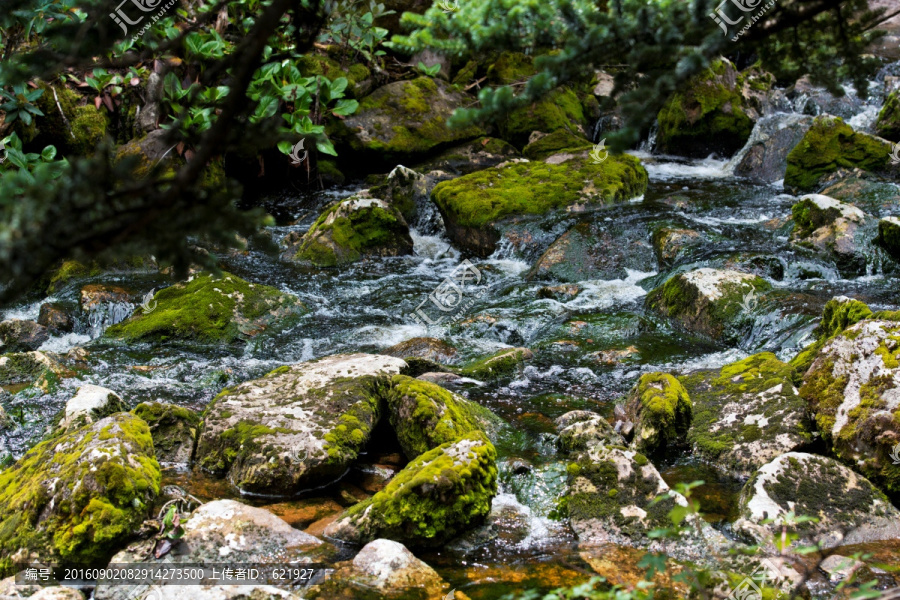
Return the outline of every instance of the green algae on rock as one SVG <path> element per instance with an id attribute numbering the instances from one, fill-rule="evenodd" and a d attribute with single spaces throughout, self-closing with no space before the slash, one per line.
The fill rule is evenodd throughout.
<path id="1" fill-rule="evenodd" d="M 132 412 L 148 424 L 153 440 L 157 458 L 163 466 L 176 465 L 187 465 L 190 461 L 198 428 L 200 423 L 200 417 L 196 412 L 186 408 L 162 402 L 144 402 L 137 405 Z"/>
<path id="2" fill-rule="evenodd" d="M 522 363 L 533 358 L 533 354 L 528 348 L 512 348 L 499 351 L 487 357 L 468 363 L 458 370 L 460 375 L 483 381 L 494 380 L 512 375 Z"/>
<path id="3" fill-rule="evenodd" d="M 693 372 L 680 378 L 693 401 L 693 421 L 687 438 L 697 455 L 736 477 L 748 477 L 763 465 L 782 454 L 799 449 L 811 443 L 813 429 L 806 416 L 806 403 L 793 385 L 793 367 L 781 361 L 772 353 L 760 353 L 728 365 L 719 370 Z"/>
<path id="4" fill-rule="evenodd" d="M 442 444 L 454 441 L 473 432 L 486 433 L 496 429 L 499 419 L 487 409 L 433 383 L 395 374 L 390 383 L 391 387 L 386 396 L 390 422 L 407 457 L 412 460 L 421 454 Z"/>
<path id="5" fill-rule="evenodd" d="M 110 119 L 105 108 L 98 109 L 88 98 L 63 85 L 51 85 L 42 82 L 39 87 L 45 91 L 34 103 L 45 114 L 35 120 L 28 131 L 20 131 L 20 137 L 25 141 L 40 147 L 52 145 L 65 155 L 89 156 L 93 154 L 110 129 Z"/>
<path id="6" fill-rule="evenodd" d="M 329 206 L 300 240 L 299 247 L 293 257 L 297 261 L 310 263 L 319 267 L 336 267 L 359 261 L 368 256 L 402 256 L 412 254 L 413 245 L 408 226 L 398 209 L 381 199 L 353 196 Z"/>
<path id="7" fill-rule="evenodd" d="M 900 511 L 893 507 L 886 497 L 866 479 L 831 458 L 803 453 L 791 452 L 779 456 L 759 469 L 744 486 L 740 499 L 740 517 L 735 523 L 735 531 L 747 536 L 756 542 L 770 547 L 781 534 L 783 521 L 788 513 L 812 517 L 817 520 L 795 525 L 800 538 L 798 544 L 806 546 L 818 542 L 825 548 L 841 545 L 896 538 L 900 533 Z"/>
<path id="8" fill-rule="evenodd" d="M 214 344 L 226 344 L 253 337 L 265 331 L 278 330 L 294 325 L 308 309 L 297 298 L 268 286 L 250 283 L 230 273 L 223 273 L 220 279 L 208 274 L 197 275 L 186 281 L 161 290 L 155 294 L 151 304 L 157 307 L 148 313 L 138 309 L 129 319 L 107 329 L 106 336 L 131 341 L 189 341 Z"/>
<path id="9" fill-rule="evenodd" d="M 732 343 L 738 341 L 742 335 L 744 325 L 749 317 L 748 310 L 758 299 L 757 294 L 771 290 L 771 284 L 760 277 L 736 271 L 701 268 L 674 276 L 648 294 L 646 300 L 646 305 L 672 320 L 676 325 L 687 332 L 718 342 Z"/>
<path id="10" fill-rule="evenodd" d="M 892 145 L 883 139 L 855 131 L 840 118 L 827 115 L 817 117 L 801 142 L 788 154 L 788 165 L 784 181 L 785 189 L 790 192 L 815 191 L 823 177 L 842 168 L 859 168 L 866 171 L 881 172 L 889 170 Z"/>
<path id="11" fill-rule="evenodd" d="M 594 164 L 584 156 L 571 158 L 558 164 L 549 164 L 545 162 L 514 162 L 440 183 L 433 190 L 432 197 L 440 210 L 451 239 L 465 249 L 481 256 L 488 256 L 495 248 L 500 236 L 495 226 L 504 217 L 531 215 L 542 215 L 554 210 L 582 211 L 592 206 L 601 206 L 627 200 L 641 195 L 647 190 L 648 176 L 639 159 L 628 155 L 612 156 L 600 164 Z"/>
<path id="12" fill-rule="evenodd" d="M 419 456 L 392 479 L 384 489 L 371 498 L 352 507 L 337 521 L 328 526 L 324 532 L 328 536 L 354 543 L 363 543 L 384 537 L 415 547 L 431 547 L 440 546 L 472 526 L 481 524 L 490 511 L 492 498 L 497 492 L 496 449 L 480 432 L 474 432 L 453 442 L 448 442 Z"/>
<path id="13" fill-rule="evenodd" d="M 652 453 L 681 444 L 685 441 L 691 423 L 692 407 L 691 399 L 681 383 L 672 375 L 658 372 L 643 375 L 631 392 L 625 406 L 626 417 L 634 424 L 633 446 L 642 453 Z"/>
<path id="14" fill-rule="evenodd" d="M 129 413 L 119 413 L 35 446 L 0 476 L 0 570 L 7 575 L 15 562 L 39 561 L 68 564 L 103 564 L 135 531 L 146 517 L 160 488 L 160 472 L 147 424 Z"/>
<path id="15" fill-rule="evenodd" d="M 394 357 L 361 354 L 331 356 L 297 365 L 280 367 L 262 378 L 244 383 L 220 393 L 205 410 L 194 459 L 201 468 L 218 476 L 228 475 L 230 481 L 243 491 L 252 493 L 289 496 L 306 487 L 330 483 L 346 471 L 368 441 L 380 415 L 385 382 L 377 376 L 398 374 L 407 364 Z"/>

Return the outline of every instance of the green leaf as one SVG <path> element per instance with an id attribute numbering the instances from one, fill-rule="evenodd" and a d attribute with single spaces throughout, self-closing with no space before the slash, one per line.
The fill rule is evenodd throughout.
<path id="1" fill-rule="evenodd" d="M 293 146 L 290 142 L 286 141 L 280 141 L 277 145 L 278 150 L 283 154 L 290 155 L 292 151 Z"/>
<path id="2" fill-rule="evenodd" d="M 337 156 L 337 153 L 331 141 L 326 137 L 321 137 L 316 140 L 316 147 L 318 151 L 331 156 Z"/>
<path id="3" fill-rule="evenodd" d="M 53 145 L 49 145 L 45 147 L 41 153 L 41 157 L 43 160 L 48 162 L 53 160 L 56 156 L 57 150 Z"/>
<path id="4" fill-rule="evenodd" d="M 347 116 L 356 112 L 359 106 L 358 101 L 351 99 L 343 99 L 338 101 L 336 105 L 332 110 L 333 114 L 341 116 Z"/>

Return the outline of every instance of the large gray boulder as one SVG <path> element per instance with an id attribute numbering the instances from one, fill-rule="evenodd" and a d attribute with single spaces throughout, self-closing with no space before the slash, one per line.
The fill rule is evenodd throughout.
<path id="1" fill-rule="evenodd" d="M 763 117 L 756 123 L 749 139 L 744 147 L 730 162 L 734 169 L 735 175 L 747 178 L 759 183 L 773 183 L 783 179 L 787 169 L 787 157 L 790 152 L 803 138 L 813 122 L 813 117 L 791 113 L 781 113 Z"/>

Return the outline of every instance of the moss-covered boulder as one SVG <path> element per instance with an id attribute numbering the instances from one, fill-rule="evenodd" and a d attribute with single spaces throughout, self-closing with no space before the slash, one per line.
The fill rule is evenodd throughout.
<path id="1" fill-rule="evenodd" d="M 69 429 L 81 427 L 118 412 L 127 411 L 127 407 L 121 397 L 110 389 L 94 385 L 84 385 L 79 387 L 75 395 L 67 401 L 59 425 L 63 429 Z"/>
<path id="2" fill-rule="evenodd" d="M 896 261 L 900 262 L 900 218 L 896 217 L 885 217 L 879 221 L 878 228 L 878 244 Z"/>
<path id="3" fill-rule="evenodd" d="M 770 84 L 761 79 L 738 73 L 734 65 L 724 57 L 715 62 L 707 70 L 690 81 L 683 91 L 676 92 L 661 109 L 657 116 L 659 127 L 657 138 L 657 147 L 661 152 L 694 157 L 706 157 L 713 151 L 729 157 L 741 148 L 750 136 L 754 124 L 744 92 L 744 86 L 766 87 Z"/>
<path id="4" fill-rule="evenodd" d="M 16 387 L 35 386 L 46 393 L 56 389 L 59 383 L 60 379 L 72 377 L 76 374 L 68 369 L 59 361 L 57 356 L 38 351 L 21 353 L 10 353 L 0 356 L 0 385 L 7 387 Z"/>
<path id="5" fill-rule="evenodd" d="M 783 522 L 788 513 L 812 517 L 818 521 L 801 523 L 795 526 L 800 538 L 798 545 L 810 545 L 819 541 L 824 548 L 900 537 L 900 511 L 893 507 L 885 496 L 867 480 L 831 458 L 802 453 L 792 452 L 781 455 L 758 470 L 742 489 L 740 500 L 740 517 L 735 523 L 735 530 L 761 544 L 771 547 L 774 541 L 781 536 Z"/>
<path id="6" fill-rule="evenodd" d="M 756 124 L 748 141 L 738 154 L 733 157 L 731 162 L 734 166 L 735 176 L 745 177 L 755 182 L 770 184 L 784 179 L 787 168 L 787 158 L 790 153 L 802 140 L 812 125 L 813 117 L 794 113 L 779 113 L 762 117 Z"/>
<path id="7" fill-rule="evenodd" d="M 642 453 L 653 453 L 684 443 L 689 428 L 691 424 L 692 406 L 691 399 L 681 383 L 672 375 L 658 372 L 643 375 L 632 390 L 625 406 L 626 417 L 634 424 L 633 446 Z"/>
<path id="8" fill-rule="evenodd" d="M 33 321 L 16 319 L 10 319 L 0 322 L 0 352 L 27 352 L 37 350 L 43 343 L 49 339 L 50 334 L 47 328 Z"/>
<path id="9" fill-rule="evenodd" d="M 721 270 L 709 268 L 701 268 L 674 276 L 648 294 L 646 301 L 647 306 L 668 318 L 678 327 L 689 333 L 717 342 L 732 343 L 740 340 L 760 294 L 771 289 L 771 284 L 757 276 L 731 270 Z"/>
<path id="10" fill-rule="evenodd" d="M 794 226 L 791 238 L 792 243 L 801 247 L 811 249 L 824 258 L 832 261 L 841 273 L 848 275 L 866 274 L 867 264 L 872 251 L 871 242 L 875 235 L 875 220 L 854 206 L 823 195 L 809 194 L 801 198 L 792 208 L 792 217 Z"/>
<path id="11" fill-rule="evenodd" d="M 553 422 L 558 432 L 557 447 L 562 453 L 571 453 L 581 451 L 600 444 L 624 446 L 625 442 L 602 415 L 588 411 L 576 410 L 563 414 Z"/>
<path id="12" fill-rule="evenodd" d="M 593 144 L 581 134 L 573 132 L 567 129 L 560 129 L 551 133 L 539 136 L 523 148 L 522 155 L 531 160 L 541 160 L 556 154 L 581 152 L 592 148 Z"/>
<path id="13" fill-rule="evenodd" d="M 447 149 L 436 156 L 416 165 L 416 169 L 424 173 L 432 171 L 438 171 L 459 176 L 497 166 L 504 162 L 521 157 L 517 149 L 510 144 L 498 138 L 483 137 Z"/>
<path id="14" fill-rule="evenodd" d="M 480 432 L 474 432 L 453 442 L 449 442 L 420 455 L 392 479 L 384 489 L 371 498 L 353 506 L 338 520 L 326 528 L 325 535 L 355 543 L 364 543 L 379 538 L 387 538 L 415 547 L 431 547 L 440 546 L 469 528 L 481 524 L 490 511 L 491 501 L 497 490 L 496 452 L 492 444 Z"/>
<path id="15" fill-rule="evenodd" d="M 397 375 L 406 364 L 402 360 L 380 355 L 352 354 L 332 356 L 291 366 L 279 367 L 264 377 L 223 391 L 210 404 L 204 413 L 194 461 L 205 470 L 219 476 L 225 476 L 244 492 L 276 495 L 290 495 L 304 488 L 331 482 L 345 472 L 367 443 L 380 415 L 383 392 L 378 375 Z"/>
<path id="16" fill-rule="evenodd" d="M 642 195 L 647 188 L 648 176 L 639 159 L 627 155 L 611 156 L 601 164 L 594 164 L 585 156 L 574 157 L 559 164 L 550 164 L 543 162 L 516 162 L 478 172 L 438 184 L 432 192 L 432 197 L 440 209 L 450 238 L 465 249 L 481 256 L 486 256 L 493 252 L 500 237 L 497 223 L 507 217 L 530 215 L 542 215 L 557 209 L 573 211 L 624 201 Z"/>
<path id="17" fill-rule="evenodd" d="M 533 358 L 533 354 L 528 348 L 512 348 L 499 351 L 489 356 L 466 364 L 458 371 L 462 376 L 483 381 L 493 380 L 514 375 L 524 362 Z"/>
<path id="18" fill-rule="evenodd" d="M 149 431 L 144 422 L 128 413 L 119 413 L 37 445 L 0 475 L 0 571 L 8 575 L 13 563 L 37 560 L 48 563 L 103 564 L 135 531 L 146 517 L 160 488 L 160 472 Z"/>
<path id="19" fill-rule="evenodd" d="M 683 376 L 681 380 L 693 403 L 693 420 L 687 438 L 697 456 L 736 477 L 748 477 L 761 466 L 782 454 L 800 449 L 812 442 L 814 429 L 808 421 L 806 414 L 806 403 L 800 396 L 792 381 L 793 368 L 770 353 L 760 353 L 716 370 L 703 370 Z"/>
<path id="20" fill-rule="evenodd" d="M 456 109 L 470 103 L 468 97 L 444 82 L 426 77 L 420 77 L 414 80 L 394 82 L 381 87 L 361 100 L 359 108 L 356 113 L 333 125 L 330 134 L 341 145 L 372 160 L 382 164 L 410 163 L 415 160 L 420 160 L 428 153 L 462 141 L 483 135 L 483 131 L 475 126 L 462 129 L 452 129 L 447 126 L 447 120 Z"/>
<path id="21" fill-rule="evenodd" d="M 301 301 L 270 286 L 250 283 L 227 272 L 218 278 L 209 274 L 197 275 L 186 281 L 158 291 L 147 306 L 156 307 L 147 312 L 139 308 L 129 319 L 107 329 L 106 336 L 131 341 L 189 341 L 210 344 L 226 344 L 254 337 L 265 331 L 277 331 L 294 325 L 307 310 Z"/>
<path id="22" fill-rule="evenodd" d="M 487 409 L 445 389 L 436 384 L 402 375 L 395 375 L 391 380 L 391 386 L 386 398 L 390 422 L 407 457 L 411 460 L 423 453 L 445 443 L 454 441 L 473 432 L 486 432 L 495 430 L 500 420 Z"/>
<path id="23" fill-rule="evenodd" d="M 368 191 L 371 196 L 386 201 L 399 211 L 407 223 L 415 224 L 419 206 L 430 201 L 430 193 L 436 183 L 435 179 L 399 164 L 388 174 L 383 183 L 375 186 Z"/>
<path id="24" fill-rule="evenodd" d="M 153 440 L 157 458 L 163 467 L 177 466 L 182 468 L 189 464 L 193 450 L 195 440 L 200 423 L 200 418 L 197 413 L 187 408 L 161 402 L 146 402 L 138 404 L 132 412 L 148 424 Z"/>
<path id="25" fill-rule="evenodd" d="M 398 209 L 385 201 L 373 198 L 354 196 L 330 205 L 301 239 L 294 260 L 322 267 L 336 267 L 359 261 L 366 257 L 405 256 L 413 253 L 413 243 L 409 233 L 409 227 Z"/>
<path id="26" fill-rule="evenodd" d="M 841 119 L 828 115 L 817 117 L 803 139 L 788 155 L 786 173 L 784 183 L 785 189 L 793 193 L 817 191 L 821 178 L 841 168 L 857 168 L 878 173 L 897 171 L 890 163 L 892 145 L 883 139 L 855 131 Z"/>
<path id="27" fill-rule="evenodd" d="M 875 125 L 875 133 L 881 137 L 896 142 L 900 142 L 900 91 L 895 91 L 888 96 L 878 116 Z"/>
<path id="28" fill-rule="evenodd" d="M 872 316 L 872 312 L 866 304 L 860 301 L 843 296 L 839 296 L 828 301 L 824 307 L 822 319 L 814 332 L 816 336 L 815 341 L 802 351 L 789 362 L 795 370 L 795 380 L 798 384 L 826 342 L 842 332 L 846 328 Z"/>
<path id="29" fill-rule="evenodd" d="M 893 497 L 900 497 L 900 466 L 892 457 L 893 449 L 900 441 L 900 332 L 900 316 L 895 313 L 878 313 L 847 328 L 824 344 L 804 376 L 800 394 L 807 402 L 820 432 L 838 458 L 860 472 Z"/>
<path id="30" fill-rule="evenodd" d="M 27 142 L 32 142 L 35 147 L 42 148 L 47 145 L 52 145 L 65 155 L 90 156 L 106 136 L 110 126 L 110 118 L 105 107 L 97 108 L 89 98 L 63 85 L 52 85 L 41 83 L 42 95 L 35 101 L 35 105 L 43 112 L 44 116 L 36 118 L 28 131 L 20 132 L 20 137 Z"/>

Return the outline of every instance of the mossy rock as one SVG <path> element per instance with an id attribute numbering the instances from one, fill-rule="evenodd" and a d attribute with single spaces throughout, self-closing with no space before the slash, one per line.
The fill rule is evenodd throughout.
<path id="1" fill-rule="evenodd" d="M 878 231 L 878 236 L 877 240 L 880 246 L 896 261 L 900 262 L 900 218 L 894 217 L 887 217 L 879 220 Z"/>
<path id="2" fill-rule="evenodd" d="M 437 363 L 447 363 L 453 361 L 457 355 L 457 348 L 442 340 L 428 337 L 416 337 L 394 345 L 379 353 L 404 359 L 415 358 Z"/>
<path id="3" fill-rule="evenodd" d="M 792 366 L 779 360 L 773 353 L 761 353 L 727 365 L 720 369 L 699 371 L 680 378 L 693 403 L 693 420 L 687 438 L 696 455 L 735 477 L 748 477 L 760 467 L 781 454 L 802 449 L 812 442 L 814 427 L 807 419 L 806 404 L 794 386 Z"/>
<path id="4" fill-rule="evenodd" d="M 875 133 L 881 137 L 896 142 L 900 142 L 900 91 L 893 91 L 888 97 L 878 116 L 875 125 Z"/>
<path id="5" fill-rule="evenodd" d="M 701 268 L 674 276 L 648 294 L 646 300 L 647 306 L 672 320 L 675 325 L 686 332 L 717 342 L 732 343 L 740 340 L 751 316 L 748 310 L 760 294 L 771 290 L 771 284 L 757 276 L 735 271 Z"/>
<path id="6" fill-rule="evenodd" d="M 384 489 L 371 498 L 352 507 L 337 521 L 326 528 L 325 535 L 355 543 L 365 543 L 378 538 L 392 539 L 413 547 L 438 547 L 470 528 L 481 524 L 490 511 L 491 501 L 497 490 L 496 452 L 492 444 L 480 432 L 474 432 L 456 441 L 446 443 L 419 456 L 392 479 Z"/>
<path id="7" fill-rule="evenodd" d="M 370 69 L 362 63 L 354 63 L 344 67 L 337 61 L 330 57 L 318 54 L 305 54 L 296 60 L 296 65 L 304 77 L 322 76 L 333 81 L 341 77 L 347 78 L 348 88 L 351 97 L 359 98 L 369 92 L 373 83 Z"/>
<path id="8" fill-rule="evenodd" d="M 635 424 L 632 444 L 641 453 L 654 453 L 683 444 L 691 424 L 692 412 L 691 398 L 678 380 L 672 375 L 658 372 L 643 375 L 631 392 L 625 407 L 626 417 Z"/>
<path id="9" fill-rule="evenodd" d="M 554 210 L 590 206 L 601 206 L 624 201 L 641 195 L 646 191 L 648 180 L 647 172 L 636 157 L 621 155 L 612 156 L 598 165 L 589 161 L 586 156 L 573 158 L 558 164 L 549 164 L 542 162 L 518 162 L 474 173 L 438 184 L 432 192 L 432 198 L 440 209 L 450 238 L 465 249 L 481 256 L 486 256 L 493 252 L 499 239 L 498 222 L 507 217 L 530 215 L 544 215 Z"/>
<path id="10" fill-rule="evenodd" d="M 417 216 L 419 205 L 428 201 L 434 183 L 432 178 L 399 164 L 388 174 L 383 183 L 376 185 L 369 190 L 371 196 L 386 201 L 401 214 L 407 223 L 414 223 Z"/>
<path id="11" fill-rule="evenodd" d="M 792 206 L 792 219 L 795 225 L 790 239 L 794 245 L 811 250 L 832 261 L 840 272 L 848 276 L 866 274 L 876 226 L 873 218 L 854 206 L 820 194 L 807 194 Z"/>
<path id="12" fill-rule="evenodd" d="M 474 432 L 486 433 L 496 431 L 500 419 L 489 410 L 433 383 L 416 379 L 403 375 L 395 375 L 391 380 L 391 385 L 386 397 L 390 422 L 407 457 L 411 460 L 428 451 L 445 443 L 455 441 Z"/>
<path id="13" fill-rule="evenodd" d="M 149 305 L 157 307 L 148 313 L 139 308 L 131 318 L 107 329 L 106 336 L 131 341 L 152 341 L 197 342 L 207 344 L 227 344 L 254 337 L 265 331 L 275 331 L 294 325 L 308 309 L 298 299 L 269 286 L 250 283 L 232 274 L 223 273 L 220 279 L 208 274 L 194 276 L 189 280 L 161 290 L 155 294 Z"/>
<path id="14" fill-rule="evenodd" d="M 416 165 L 416 169 L 423 173 L 428 173 L 434 171 L 443 171 L 457 175 L 465 175 L 493 167 L 510 160 L 521 157 L 517 149 L 510 144 L 498 138 L 484 137 L 451 147 L 432 158 Z M 434 182 L 429 189 L 429 196 Z"/>
<path id="15" fill-rule="evenodd" d="M 0 356 L 0 385 L 7 386 L 34 386 L 40 389 L 45 393 L 50 393 L 57 390 L 60 379 L 74 376 L 75 374 L 58 361 L 56 357 L 39 351 L 20 353 L 11 353 Z"/>
<path id="16" fill-rule="evenodd" d="M 847 327 L 824 343 L 803 378 L 799 393 L 808 404 L 819 430 L 836 457 L 864 475 L 893 498 L 900 498 L 900 467 L 892 458 L 893 449 L 900 441 L 900 408 L 896 400 L 900 387 L 896 382 L 900 377 L 900 313 L 878 313 Z M 846 308 L 856 308 L 859 317 L 864 305 L 850 303 Z"/>
<path id="17" fill-rule="evenodd" d="M 44 113 L 44 117 L 36 117 L 34 121 L 34 130 L 24 140 L 33 144 L 36 149 L 49 145 L 55 146 L 62 155 L 77 156 L 90 156 L 106 136 L 110 126 L 110 119 L 104 106 L 98 110 L 89 98 L 62 85 L 51 86 L 45 83 L 39 84 L 44 93 L 35 101 L 35 105 Z"/>
<path id="18" fill-rule="evenodd" d="M 53 435 L 58 435 L 63 431 L 79 428 L 116 413 L 127 411 L 127 406 L 120 396 L 111 390 L 103 387 L 88 384 L 80 386 L 74 396 L 67 401 L 59 424 L 59 428 Z"/>
<path id="19" fill-rule="evenodd" d="M 409 233 L 409 227 L 398 209 L 384 201 L 372 198 L 354 196 L 330 205 L 300 240 L 299 248 L 293 256 L 294 260 L 320 267 L 336 267 L 359 261 L 366 257 L 378 256 L 382 257 L 412 255 L 413 243 Z"/>
<path id="20" fill-rule="evenodd" d="M 533 358 L 533 354 L 528 348 L 513 348 L 499 351 L 487 357 L 468 363 L 459 369 L 459 375 L 483 381 L 494 380 L 514 375 L 522 363 Z"/>
<path id="21" fill-rule="evenodd" d="M 566 152 L 580 152 L 593 147 L 592 143 L 581 135 L 573 133 L 566 129 L 561 129 L 543 136 L 525 146 L 522 151 L 523 156 L 531 160 L 541 160 L 555 154 Z"/>
<path id="22" fill-rule="evenodd" d="M 585 450 L 597 445 L 625 446 L 625 441 L 601 415 L 589 411 L 577 410 L 563 414 L 554 421 L 558 433 L 557 448 L 562 452 L 567 454 Z"/>
<path id="23" fill-rule="evenodd" d="M 195 463 L 215 476 L 226 476 L 240 490 L 250 493 L 290 496 L 303 489 L 332 482 L 344 473 L 365 446 L 381 415 L 387 383 L 378 376 L 398 374 L 406 365 L 401 359 L 377 355 L 352 354 L 332 356 L 291 366 L 279 367 L 264 377 L 221 392 L 205 410 L 196 449 Z"/>
<path id="24" fill-rule="evenodd" d="M 771 547 L 772 541 L 781 535 L 783 520 L 788 513 L 812 517 L 817 520 L 798 524 L 792 527 L 799 536 L 798 544 L 806 546 L 818 542 L 825 548 L 893 538 L 897 536 L 900 513 L 871 482 L 831 458 L 796 452 L 791 452 L 778 457 L 758 470 L 742 489 L 740 500 L 740 517 L 735 524 L 735 530 L 761 544 Z"/>
<path id="25" fill-rule="evenodd" d="M 462 129 L 452 129 L 447 126 L 447 120 L 456 109 L 469 103 L 468 97 L 444 82 L 426 77 L 420 77 L 410 81 L 399 81 L 382 86 L 363 99 L 357 112 L 341 121 L 330 126 L 329 133 L 340 145 L 363 156 L 366 160 L 384 164 L 410 163 L 444 147 L 483 135 L 483 129 L 473 126 Z"/>
<path id="26" fill-rule="evenodd" d="M 94 565 L 106 563 L 112 555 L 137 529 L 147 516 L 160 487 L 160 472 L 148 427 L 143 421 L 127 413 L 119 413 L 54 439 L 39 443 L 0 476 L 0 569 L 5 577 L 12 573 L 14 561 L 32 558 L 46 563 Z"/>
<path id="27" fill-rule="evenodd" d="M 530 105 L 513 110 L 499 123 L 500 137 L 518 148 L 523 148 L 528 145 L 531 134 L 536 131 L 547 133 L 566 131 L 574 135 L 583 133 L 586 121 L 580 99 L 573 89 L 563 87 L 552 92 L 545 98 Z"/>
<path id="28" fill-rule="evenodd" d="M 8 353 L 13 352 L 24 352 L 35 351 L 45 343 L 50 337 L 50 333 L 47 328 L 32 320 L 8 319 L 0 322 L 0 352 Z"/>
<path id="29" fill-rule="evenodd" d="M 667 227 L 659 227 L 653 231 L 651 238 L 652 243 L 658 262 L 664 266 L 671 266 L 685 257 L 689 255 L 690 251 L 700 246 L 704 243 L 703 237 L 698 231 L 686 229 Z"/>
<path id="30" fill-rule="evenodd" d="M 187 408 L 161 402 L 144 402 L 137 405 L 132 412 L 148 424 L 153 440 L 157 458 L 164 467 L 177 465 L 182 466 L 189 464 L 193 450 L 195 440 L 200 423 L 200 416 L 194 411 Z"/>
<path id="31" fill-rule="evenodd" d="M 896 172 L 896 168 L 891 168 L 890 161 L 892 145 L 883 139 L 855 131 L 840 118 L 827 115 L 817 117 L 801 142 L 788 155 L 788 164 L 784 182 L 785 189 L 792 193 L 816 191 L 822 178 L 840 168 L 852 169 L 856 168 L 877 173 Z"/>
<path id="32" fill-rule="evenodd" d="M 822 319 L 815 331 L 816 340 L 791 360 L 790 364 L 795 371 L 794 380 L 798 384 L 826 342 L 840 333 L 846 328 L 872 316 L 872 312 L 866 304 L 857 300 L 841 296 L 829 300 L 824 307 Z"/>
<path id="33" fill-rule="evenodd" d="M 703 73 L 693 78 L 682 91 L 676 92 L 661 109 L 657 116 L 659 127 L 657 138 L 657 148 L 663 152 L 693 157 L 704 157 L 715 151 L 728 157 L 741 148 L 749 138 L 753 128 L 753 121 L 750 117 L 742 91 L 746 76 L 739 74 L 731 62 L 724 58 L 715 62 Z"/>

